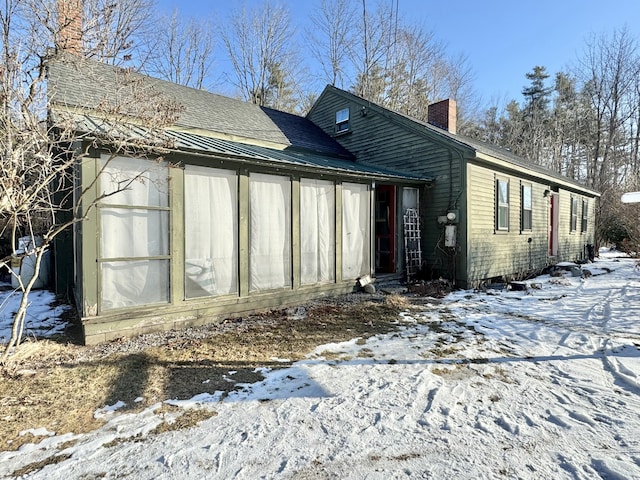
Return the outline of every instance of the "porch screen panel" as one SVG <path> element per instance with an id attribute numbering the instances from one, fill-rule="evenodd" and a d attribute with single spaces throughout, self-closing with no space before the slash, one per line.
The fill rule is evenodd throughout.
<path id="1" fill-rule="evenodd" d="M 238 292 L 238 181 L 236 172 L 225 170 L 186 165 L 185 170 L 185 293 L 187 298 L 233 294 Z"/>
<path id="2" fill-rule="evenodd" d="M 300 186 L 300 225 L 301 247 L 301 284 L 305 285 L 321 283 L 329 283 L 335 281 L 335 187 L 333 182 L 307 179 L 302 179 Z"/>
<path id="3" fill-rule="evenodd" d="M 251 291 L 257 291 L 288 287 L 291 283 L 291 184 L 289 177 L 261 174 L 250 174 L 250 181 L 249 274 L 249 287 Z"/>
<path id="4" fill-rule="evenodd" d="M 169 283 L 169 260 L 139 260 L 135 261 L 120 261 L 106 262 L 102 264 L 102 306 L 104 310 L 144 304 L 153 304 L 164 303 L 168 301 Z"/>
<path id="5" fill-rule="evenodd" d="M 166 164 L 144 159 L 117 157 L 112 159 L 103 155 L 98 192 L 104 195 L 99 210 L 100 232 L 100 307 L 102 311 L 134 306 L 169 302 L 169 282 L 170 272 L 168 168 Z"/>
<path id="6" fill-rule="evenodd" d="M 150 160 L 125 157 L 117 157 L 110 159 L 106 155 L 103 159 L 103 170 L 100 177 L 100 193 L 108 195 L 102 200 L 102 203 L 116 205 L 163 207 L 168 207 L 168 173 L 166 164 Z"/>
<path id="7" fill-rule="evenodd" d="M 367 185 L 361 184 L 343 183 L 342 194 L 342 269 L 343 279 L 355 279 L 362 275 L 371 273 L 371 228 L 370 195 Z"/>
<path id="8" fill-rule="evenodd" d="M 147 257 L 167 255 L 169 251 L 169 211 L 133 209 L 101 208 L 102 256 L 106 258 L 139 257 Z M 115 238 L 119 240 L 116 242 L 111 240 Z"/>

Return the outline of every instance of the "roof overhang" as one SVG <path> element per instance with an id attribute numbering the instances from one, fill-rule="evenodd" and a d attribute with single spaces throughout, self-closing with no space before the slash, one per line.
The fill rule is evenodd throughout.
<path id="1" fill-rule="evenodd" d="M 525 174 L 530 177 L 543 180 L 547 182 L 551 185 L 556 185 L 570 190 L 577 191 L 593 197 L 600 197 L 600 193 L 592 189 L 574 182 L 569 179 L 565 179 L 561 177 L 530 169 L 519 165 L 515 165 L 511 162 L 504 160 L 476 151 L 475 159 L 469 161 L 487 164 L 506 170 L 510 170 L 521 174 Z"/>
<path id="2" fill-rule="evenodd" d="M 378 181 L 416 185 L 432 183 L 432 179 L 410 175 L 328 155 L 320 153 L 290 148 L 283 150 L 248 144 L 244 144 L 182 131 L 167 130 L 167 135 L 175 141 L 175 146 L 172 151 L 205 157 L 228 160 L 237 162 L 270 167 L 276 169 L 286 169 L 290 171 L 304 172 L 358 179 L 369 179 Z"/>
<path id="3" fill-rule="evenodd" d="M 325 175 L 338 178 L 361 179 L 410 185 L 422 185 L 432 183 L 432 179 L 389 170 L 324 153 L 298 149 L 292 147 L 286 148 L 239 142 L 221 138 L 213 132 L 208 135 L 203 131 L 194 132 L 172 127 L 161 130 L 152 130 L 132 122 L 125 124 L 105 118 L 100 118 L 83 112 L 61 109 L 56 112 L 68 123 L 71 117 L 75 130 L 83 139 L 94 141 L 106 148 L 112 143 L 127 142 L 138 148 L 144 148 L 147 141 L 149 150 L 165 156 L 175 154 L 190 155 L 272 168 L 277 171 L 306 172 L 320 176 Z"/>

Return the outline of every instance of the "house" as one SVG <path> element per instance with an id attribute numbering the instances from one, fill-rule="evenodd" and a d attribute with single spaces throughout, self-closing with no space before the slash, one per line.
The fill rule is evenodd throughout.
<path id="1" fill-rule="evenodd" d="M 149 332 L 209 323 L 217 319 L 352 291 L 376 275 L 443 277 L 467 288 L 498 278 L 512 279 L 559 261 L 583 258 L 594 241 L 595 208 L 599 193 L 507 152 L 455 133 L 455 101 L 443 101 L 429 108 L 430 123 L 420 122 L 328 85 L 305 118 L 148 77 L 80 57 L 80 14 L 73 9 L 62 50 L 48 62 L 49 118 L 54 125 L 73 126 L 73 147 L 78 153 L 71 190 L 85 219 L 75 224 L 68 238 L 60 237 L 53 248 L 57 290 L 67 292 L 76 302 L 86 344 Z M 171 110 L 169 125 L 154 129 L 145 123 L 163 110 Z"/>
<path id="2" fill-rule="evenodd" d="M 595 215 L 598 192 L 497 147 L 456 134 L 456 106 L 454 100 L 445 100 L 429 107 L 429 123 L 421 122 L 381 107 L 338 88 L 328 86 L 306 116 L 355 156 L 357 164 L 380 168 L 388 168 L 434 179 L 428 188 L 420 190 L 424 275 L 451 279 L 459 287 L 473 287 L 498 279 L 514 279 L 557 262 L 587 258 L 595 242 Z M 403 269 L 401 260 L 402 230 L 399 222 L 392 222 L 380 229 L 377 222 L 372 234 L 378 243 L 381 238 L 390 240 L 390 253 L 375 264 L 376 272 L 397 272 Z M 377 183 L 374 196 L 376 209 L 397 209 L 403 194 L 391 184 Z"/>
<path id="3" fill-rule="evenodd" d="M 354 291 L 358 279 L 374 274 L 375 264 L 398 265 L 384 270 L 394 271 L 402 269 L 395 256 L 400 249 L 394 242 L 396 208 L 418 209 L 418 199 L 432 183 L 429 177 L 356 160 L 346 148 L 308 119 L 144 76 L 76 56 L 62 54 L 51 60 L 48 66 L 50 121 L 74 125 L 76 150 L 87 154 L 77 157 L 73 190 L 87 219 L 74 225 L 71 241 L 57 242 L 54 252 L 59 288 L 68 285 L 80 315 L 85 343 L 91 344 L 140 333 L 204 324 L 219 318 L 296 303 L 317 297 Z M 168 128 L 156 132 L 140 125 L 140 117 L 154 113 L 148 104 L 165 99 L 179 105 L 176 119 Z M 126 155 L 113 148 L 118 135 L 135 144 Z M 388 232 L 373 236 L 374 211 L 379 224 L 386 223 Z M 382 202 L 388 207 L 384 213 L 375 204 L 384 190 L 391 195 Z M 388 242 L 382 253 L 380 240 L 385 234 Z"/>

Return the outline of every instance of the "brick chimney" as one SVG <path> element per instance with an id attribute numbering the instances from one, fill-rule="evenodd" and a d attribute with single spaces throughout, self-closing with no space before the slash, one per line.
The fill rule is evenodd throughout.
<path id="1" fill-rule="evenodd" d="M 428 123 L 442 129 L 446 130 L 452 134 L 456 134 L 457 112 L 456 100 L 451 99 L 447 99 L 435 103 L 428 106 Z"/>
<path id="2" fill-rule="evenodd" d="M 83 9 L 83 0 L 57 0 L 58 20 L 58 35 L 56 41 L 56 46 L 58 50 L 68 52 L 78 56 L 82 55 L 82 31 Z"/>

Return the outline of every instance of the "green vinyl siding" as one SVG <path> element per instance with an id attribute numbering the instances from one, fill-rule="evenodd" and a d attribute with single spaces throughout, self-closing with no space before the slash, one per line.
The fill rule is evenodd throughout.
<path id="1" fill-rule="evenodd" d="M 580 194 L 561 189 L 559 191 L 560 200 L 559 223 L 558 248 L 558 261 L 582 259 L 586 257 L 585 246 L 588 244 L 594 244 L 594 230 L 595 202 L 593 198 L 582 196 Z M 583 200 L 587 200 L 587 209 L 588 207 L 586 231 L 582 231 L 581 225 Z M 577 205 L 577 223 L 574 230 L 572 223 L 572 213 L 571 203 L 574 198 Z"/>
<path id="2" fill-rule="evenodd" d="M 475 164 L 469 163 L 467 168 L 468 206 L 468 281 L 470 285 L 477 284 L 484 280 L 496 277 L 516 278 L 533 269 L 543 268 L 547 261 L 548 235 L 548 200 L 544 196 L 544 191 L 548 186 L 527 180 L 526 184 L 531 187 L 531 230 L 521 231 L 521 211 L 520 207 L 522 199 L 521 177 L 505 172 L 496 173 L 495 169 Z M 496 223 L 498 203 L 497 198 L 496 179 L 509 182 L 509 230 L 497 230 Z"/>
<path id="3" fill-rule="evenodd" d="M 493 277 L 517 278 L 532 270 L 541 269 L 555 261 L 583 258 L 586 244 L 593 243 L 594 218 L 597 193 L 543 168 L 496 147 L 446 132 L 375 105 L 339 89 L 327 87 L 309 113 L 308 118 L 337 140 L 354 155 L 357 163 L 369 164 L 431 179 L 431 183 L 421 190 L 420 203 L 423 222 L 423 259 L 427 274 L 453 279 L 457 286 L 470 287 Z M 550 200 L 552 192 L 558 192 L 559 207 L 558 256 L 549 257 Z M 444 242 L 444 227 L 437 218 L 446 215 L 449 210 L 455 210 L 458 216 L 456 247 L 445 247 Z M 503 225 L 509 228 L 497 228 L 496 182 L 499 177 L 509 182 L 508 211 L 503 204 Z M 335 135 L 335 114 L 346 107 L 350 113 L 348 132 Z M 570 208 L 570 195 L 578 196 L 578 228 L 576 232 L 569 232 Z M 585 233 L 580 230 L 582 199 L 587 199 L 587 220 Z M 528 194 L 523 206 L 523 188 Z"/>
<path id="4" fill-rule="evenodd" d="M 363 104 L 349 96 L 337 91 L 325 91 L 322 98 L 309 114 L 309 118 L 329 134 L 333 133 L 336 112 L 348 107 L 351 113 L 349 133 L 335 136 L 337 140 L 357 158 L 357 162 L 428 178 L 434 179 L 433 185 L 421 190 L 420 206 L 423 217 L 423 261 L 434 275 L 453 276 L 464 275 L 464 268 L 460 269 L 454 274 L 448 270 L 451 263 L 439 246 L 443 241 L 444 229 L 437 223 L 437 216 L 446 215 L 448 210 L 459 209 L 464 201 L 463 170 L 464 153 L 453 150 L 435 134 L 426 131 L 424 126 L 415 126 L 414 122 L 399 115 L 366 105 L 367 115 L 361 115 Z M 460 212 L 461 216 L 458 235 L 458 239 L 464 239 L 464 212 Z"/>
<path id="5" fill-rule="evenodd" d="M 548 194 L 549 185 L 513 172 L 497 172 L 492 168 L 470 162 L 467 167 L 468 209 L 468 238 L 467 249 L 469 285 L 476 285 L 488 279 L 499 277 L 510 279 L 516 279 L 529 271 L 542 269 L 552 262 L 563 261 L 573 261 L 585 257 L 585 246 L 593 243 L 595 204 L 594 199 L 581 196 L 577 193 L 561 189 L 557 192 L 559 205 L 558 240 L 558 258 L 549 258 L 550 198 Z M 496 211 L 497 205 L 495 184 L 497 178 L 506 180 L 510 183 L 509 196 L 509 224 L 513 227 L 506 231 L 500 231 L 495 228 Z M 582 198 L 587 199 L 588 213 L 586 232 L 571 231 L 571 197 L 578 197 L 579 215 L 581 215 Z M 521 222 L 521 209 L 516 207 L 522 204 L 522 190 L 519 185 L 531 186 L 531 230 L 523 230 L 517 227 Z"/>

